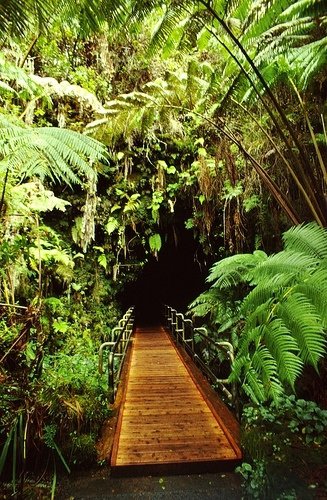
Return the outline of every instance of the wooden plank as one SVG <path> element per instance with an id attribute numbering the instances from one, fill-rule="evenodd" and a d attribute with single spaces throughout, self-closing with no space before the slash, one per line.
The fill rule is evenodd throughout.
<path id="1" fill-rule="evenodd" d="M 151 465 L 155 467 L 160 464 L 165 467 L 171 466 L 171 472 L 175 472 L 174 464 L 215 464 L 236 464 L 241 457 L 240 450 L 230 434 L 216 414 L 211 404 L 208 405 L 203 394 L 199 389 L 197 381 L 190 375 L 190 371 L 163 328 L 155 329 L 137 329 L 135 335 L 123 400 L 123 404 L 119 415 L 111 462 L 114 472 L 139 470 L 139 467 Z"/>

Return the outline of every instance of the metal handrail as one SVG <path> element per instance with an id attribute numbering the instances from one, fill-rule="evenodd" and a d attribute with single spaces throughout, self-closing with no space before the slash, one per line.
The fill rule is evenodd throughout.
<path id="1" fill-rule="evenodd" d="M 102 343 L 99 349 L 99 358 L 98 369 L 100 374 L 104 374 L 103 363 L 103 351 L 107 348 L 109 349 L 107 366 L 108 366 L 108 386 L 110 390 L 109 398 L 110 403 L 114 403 L 119 383 L 122 367 L 133 330 L 135 317 L 134 314 L 134 305 L 127 310 L 122 319 L 118 322 L 118 326 L 112 329 L 110 336 L 110 341 Z"/>
<path id="2" fill-rule="evenodd" d="M 205 343 L 211 360 L 218 351 L 223 351 L 231 364 L 234 360 L 234 349 L 231 343 L 226 341 L 217 341 L 208 336 L 208 330 L 204 327 L 194 327 L 193 323 L 191 319 L 186 319 L 183 314 L 178 312 L 172 307 L 164 305 L 164 314 L 166 325 L 173 335 L 177 344 L 181 344 L 193 359 L 195 363 L 199 365 L 212 382 L 218 386 L 231 404 L 235 406 L 236 400 L 236 385 L 225 378 L 223 379 L 216 376 L 205 361 L 201 358 L 198 352 L 196 352 L 196 338 L 197 334 Z M 227 389 L 226 385 L 230 386 Z"/>

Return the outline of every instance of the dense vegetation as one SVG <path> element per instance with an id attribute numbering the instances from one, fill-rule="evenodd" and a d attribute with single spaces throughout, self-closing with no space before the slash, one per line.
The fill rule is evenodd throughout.
<path id="1" fill-rule="evenodd" d="M 209 272 L 210 289 L 194 300 L 189 313 L 201 317 L 213 335 L 232 341 L 237 354 L 230 379 L 238 382 L 249 462 L 241 471 L 249 483 L 248 493 L 260 498 L 267 489 L 265 451 L 277 461 L 286 456 L 287 435 L 278 443 L 270 441 L 280 422 L 285 422 L 301 445 L 325 451 L 326 414 L 315 403 L 326 409 L 326 268 L 327 250 L 326 161 L 326 39 L 327 15 L 323 0 L 191 1 L 82 0 L 74 5 L 65 0 L 37 1 L 0 0 L 1 71 L 0 84 L 0 439 L 0 471 L 11 484 L 14 493 L 24 491 L 29 470 L 42 474 L 41 463 L 52 476 L 54 493 L 58 466 L 67 470 L 96 461 L 95 442 L 104 419 L 109 415 L 105 376 L 97 375 L 97 348 L 105 340 L 122 312 L 121 300 L 128 284 L 134 281 L 151 259 L 159 259 L 170 233 L 178 246 L 177 215 L 198 245 L 203 277 Z M 267 439 L 252 445 L 258 429 Z"/>

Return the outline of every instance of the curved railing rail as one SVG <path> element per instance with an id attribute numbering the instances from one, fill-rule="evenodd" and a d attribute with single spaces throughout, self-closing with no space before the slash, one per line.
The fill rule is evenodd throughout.
<path id="1" fill-rule="evenodd" d="M 219 351 L 230 364 L 234 361 L 234 350 L 232 344 L 226 341 L 216 341 L 209 337 L 206 327 L 194 327 L 193 323 L 191 319 L 186 319 L 183 314 L 178 312 L 170 306 L 164 305 L 164 313 L 166 325 L 176 339 L 176 343 L 182 345 L 195 362 L 209 378 L 211 382 L 219 388 L 227 398 L 230 404 L 236 405 L 236 385 L 229 382 L 228 378 L 219 378 L 213 371 L 207 363 L 216 358 Z M 203 353 L 206 353 L 205 360 Z M 201 348 L 198 347 L 201 343 Z"/>
<path id="2" fill-rule="evenodd" d="M 127 310 L 127 311 L 119 322 L 117 327 L 113 328 L 110 335 L 110 341 L 103 343 L 99 349 L 99 363 L 98 367 L 100 375 L 104 373 L 103 364 L 103 355 L 104 349 L 109 349 L 107 362 L 108 372 L 108 385 L 110 392 L 110 403 L 114 402 L 125 357 L 133 329 L 135 316 L 134 315 L 134 305 Z"/>

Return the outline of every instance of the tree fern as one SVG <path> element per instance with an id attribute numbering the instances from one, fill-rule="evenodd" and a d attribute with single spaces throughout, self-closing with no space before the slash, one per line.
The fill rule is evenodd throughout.
<path id="1" fill-rule="evenodd" d="M 46 24 L 46 23 L 58 7 L 58 1 L 50 2 L 43 0 L 36 2 L 33 0 L 24 0 L 24 3 L 20 0 L 0 0 L 0 36 L 4 37 L 6 34 L 21 35 L 36 24 L 36 19 L 38 22 L 39 28 Z"/>
<path id="2" fill-rule="evenodd" d="M 268 324 L 264 325 L 263 338 L 264 342 L 272 357 L 276 360 L 277 371 L 281 382 L 288 382 L 293 389 L 296 380 L 302 371 L 303 363 L 302 359 L 298 356 L 299 352 L 299 348 L 290 331 L 280 318 L 273 318 Z"/>
<path id="3" fill-rule="evenodd" d="M 105 157 L 105 146 L 93 139 L 70 130 L 54 128 L 31 128 L 13 123 L 4 116 L 0 116 L 0 153 L 1 163 L 9 166 L 13 174 L 21 178 L 37 175 L 42 179 L 46 176 L 53 180 L 63 181 L 68 184 L 81 183 L 83 178 L 95 177 L 94 162 Z"/>
<path id="4" fill-rule="evenodd" d="M 305 255 L 312 256 L 319 259 L 327 259 L 327 230 L 319 227 L 314 223 L 310 223 L 308 224 L 303 224 L 298 226 L 294 226 L 283 234 L 283 240 L 285 248 L 288 252 L 293 249 L 304 254 Z"/>
<path id="5" fill-rule="evenodd" d="M 318 2 L 321 8 L 317 9 L 312 1 L 296 0 L 297 8 L 289 10 L 287 19 L 282 17 L 290 6 L 290 0 L 279 0 L 250 2 L 245 0 L 227 2 L 222 0 L 191 2 L 184 0 L 178 2 L 140 1 L 133 0 L 129 3 L 123 2 L 121 11 L 126 13 L 131 23 L 143 21 L 144 17 L 151 12 L 157 12 L 160 19 L 157 29 L 153 37 L 152 46 L 163 47 L 166 42 L 173 46 L 187 39 L 194 42 L 199 39 L 195 35 L 197 28 L 199 35 L 205 29 L 210 33 L 213 40 L 226 50 L 224 84 L 229 98 L 233 89 L 241 87 L 245 93 L 250 86 L 263 105 L 288 153 L 289 161 L 281 154 L 287 172 L 291 175 L 312 217 L 322 226 L 326 225 L 326 204 L 324 194 L 324 185 L 317 180 L 312 162 L 294 131 L 292 124 L 286 115 L 264 74 L 274 83 L 279 77 L 284 78 L 284 71 L 278 71 L 279 63 L 274 50 L 269 50 L 269 47 L 279 51 L 279 46 L 284 48 L 276 55 L 282 55 L 292 67 L 299 68 L 298 74 L 303 74 L 311 65 L 310 76 L 324 67 L 325 62 L 323 37 L 314 29 L 317 21 L 323 28 L 325 21 L 322 0 Z M 292 208 L 287 196 L 277 188 L 267 174 L 266 170 L 247 154 L 261 179 L 293 223 L 302 221 Z M 316 50 L 319 57 L 313 57 L 309 64 L 304 60 L 304 66 L 300 67 L 301 60 L 300 53 L 304 54 L 304 46 L 310 44 L 309 37 L 313 43 L 317 42 Z M 220 126 L 221 130 L 231 141 L 233 136 Z M 181 26 L 190 33 L 181 37 Z M 273 37 L 270 31 L 277 26 L 278 30 Z M 296 56 L 289 57 L 290 51 L 298 51 Z M 293 34 L 287 35 L 292 29 L 301 42 Z M 243 153 L 242 145 L 234 141 Z M 266 49 L 265 58 L 260 55 Z M 239 73 L 235 78 L 235 66 Z M 232 71 L 228 72 L 229 63 L 232 67 Z M 307 50 L 308 57 L 312 50 Z"/>
<path id="6" fill-rule="evenodd" d="M 288 276 L 295 275 L 303 276 L 307 273 L 317 268 L 317 259 L 310 255 L 295 251 L 289 251 L 285 250 L 269 257 L 264 263 L 253 270 L 253 277 L 258 283 L 263 277 L 268 278 L 283 274 Z"/>
<path id="7" fill-rule="evenodd" d="M 232 297 L 228 295 L 225 290 L 223 291 L 217 288 L 211 288 L 196 298 L 189 306 L 188 313 L 195 317 L 205 318 L 213 325 L 218 326 L 219 333 L 222 333 L 232 328 L 239 320 L 239 308 L 237 303 L 230 298 Z"/>
<path id="8" fill-rule="evenodd" d="M 99 30 L 107 21 L 112 30 L 125 24 L 131 13 L 131 2 L 127 0 L 80 0 L 74 3 L 67 0 L 53 0 L 50 2 L 47 0 L 23 0 L 0 0 L 0 37 L 4 37 L 9 34 L 15 36 L 22 36 L 31 31 L 38 32 L 46 30 L 55 22 L 65 25 L 65 23 L 70 23 L 70 29 L 74 26 L 78 26 L 79 36 L 86 36 L 93 32 Z"/>
<path id="9" fill-rule="evenodd" d="M 284 392 L 283 387 L 277 373 L 277 364 L 275 360 L 268 350 L 264 345 L 260 345 L 253 355 L 251 361 L 253 369 L 253 378 L 257 373 L 258 377 L 258 382 L 262 380 L 262 384 L 265 394 L 270 398 L 276 399 Z"/>
<path id="10" fill-rule="evenodd" d="M 299 355 L 304 362 L 312 365 L 317 369 L 318 362 L 325 352 L 326 344 L 326 335 L 323 331 L 321 318 L 315 307 L 305 295 L 290 289 L 286 294 L 285 300 L 282 297 L 275 312 L 284 322 L 292 333 L 292 335 L 296 342 L 300 350 Z"/>
<path id="11" fill-rule="evenodd" d="M 216 316 L 217 309 L 220 309 L 221 301 L 221 292 L 218 290 L 213 288 L 201 294 L 189 305 L 188 310 L 189 314 L 199 317 L 204 317 L 209 314 L 210 314 L 213 323 L 214 322 L 213 315 Z"/>
<path id="12" fill-rule="evenodd" d="M 218 262 L 211 268 L 210 273 L 207 278 L 207 282 L 214 282 L 213 286 L 221 288 L 229 288 L 238 284 L 251 281 L 252 277 L 251 271 L 261 262 L 266 259 L 266 254 L 262 251 L 256 251 L 252 254 L 241 254 L 228 257 L 222 261 Z"/>
<path id="13" fill-rule="evenodd" d="M 316 271 L 304 281 L 297 284 L 296 290 L 300 293 L 306 296 L 310 303 L 314 305 L 315 309 L 320 312 L 319 313 L 321 319 L 322 325 L 325 331 L 327 330 L 327 295 L 326 278 L 327 265 Z"/>
<path id="14" fill-rule="evenodd" d="M 294 283 L 294 275 L 277 274 L 269 278 L 263 279 L 254 287 L 242 301 L 241 310 L 242 315 L 250 320 L 250 315 L 256 312 L 260 306 L 264 305 L 264 310 L 268 301 L 273 301 L 282 293 Z"/>
<path id="15" fill-rule="evenodd" d="M 270 398 L 277 399 L 283 387 L 294 389 L 296 381 L 301 374 L 304 365 L 309 364 L 318 369 L 320 360 L 326 355 L 327 299 L 327 249 L 326 230 L 313 223 L 292 227 L 283 236 L 285 247 L 283 251 L 267 258 L 264 253 L 238 255 L 224 259 L 214 265 L 209 276 L 209 281 L 213 283 L 211 290 L 219 289 L 217 295 L 219 301 L 219 292 L 232 294 L 233 290 L 241 291 L 239 284 L 246 283 L 253 289 L 243 288 L 245 294 L 238 310 L 241 331 L 231 379 L 240 381 L 245 391 L 254 401 L 263 401 Z M 202 299 L 207 299 L 204 293 Z M 210 308 L 214 307 L 211 301 Z"/>

